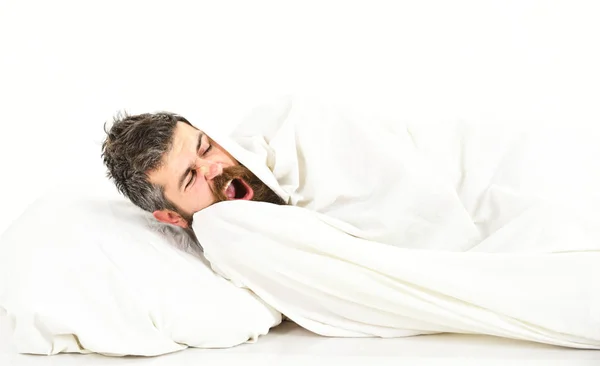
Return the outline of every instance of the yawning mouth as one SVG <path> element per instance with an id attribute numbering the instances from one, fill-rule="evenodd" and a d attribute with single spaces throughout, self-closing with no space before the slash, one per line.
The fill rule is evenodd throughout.
<path id="1" fill-rule="evenodd" d="M 254 192 L 252 188 L 242 179 L 235 178 L 228 183 L 224 191 L 224 195 L 226 196 L 228 200 L 250 200 L 253 198 Z"/>

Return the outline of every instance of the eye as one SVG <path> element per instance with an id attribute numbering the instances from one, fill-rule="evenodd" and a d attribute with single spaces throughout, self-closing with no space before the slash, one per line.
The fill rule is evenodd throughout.
<path id="1" fill-rule="evenodd" d="M 209 145 L 202 155 L 202 156 L 206 155 L 210 150 L 211 152 L 212 146 L 213 145 Z"/>
<path id="2" fill-rule="evenodd" d="M 191 172 L 191 177 L 187 184 L 186 183 L 185 189 L 187 189 L 193 182 L 196 175 L 196 172 L 194 171 Z"/>

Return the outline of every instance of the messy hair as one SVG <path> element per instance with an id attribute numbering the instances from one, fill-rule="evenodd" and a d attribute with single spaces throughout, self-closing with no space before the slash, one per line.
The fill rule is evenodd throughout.
<path id="1" fill-rule="evenodd" d="M 114 182 L 118 190 L 133 203 L 144 210 L 151 212 L 167 209 L 178 212 L 177 208 L 165 196 L 163 187 L 150 182 L 148 174 L 162 166 L 164 156 L 172 147 L 174 131 L 178 121 L 191 125 L 185 118 L 173 113 L 165 112 L 130 115 L 125 112 L 120 112 L 114 118 L 109 130 L 105 124 L 104 129 L 107 135 L 102 145 L 102 152 L 101 156 L 107 169 L 107 177 Z"/>

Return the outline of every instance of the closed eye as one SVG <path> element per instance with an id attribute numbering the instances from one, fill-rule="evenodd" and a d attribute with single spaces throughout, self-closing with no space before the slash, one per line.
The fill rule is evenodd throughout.
<path id="1" fill-rule="evenodd" d="M 201 154 L 201 156 L 205 156 L 212 148 L 212 145 L 209 145 L 205 151 Z"/>
<path id="2" fill-rule="evenodd" d="M 186 189 L 192 184 L 194 180 L 196 175 L 196 171 L 192 170 L 191 172 L 189 181 L 187 183 L 184 188 Z"/>

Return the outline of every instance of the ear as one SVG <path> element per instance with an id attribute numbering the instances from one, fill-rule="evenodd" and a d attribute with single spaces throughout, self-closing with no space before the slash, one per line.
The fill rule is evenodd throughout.
<path id="1" fill-rule="evenodd" d="M 158 210 L 153 212 L 153 216 L 159 221 L 165 223 L 178 226 L 184 228 L 188 228 L 189 224 L 181 215 L 173 211 L 169 210 Z"/>

